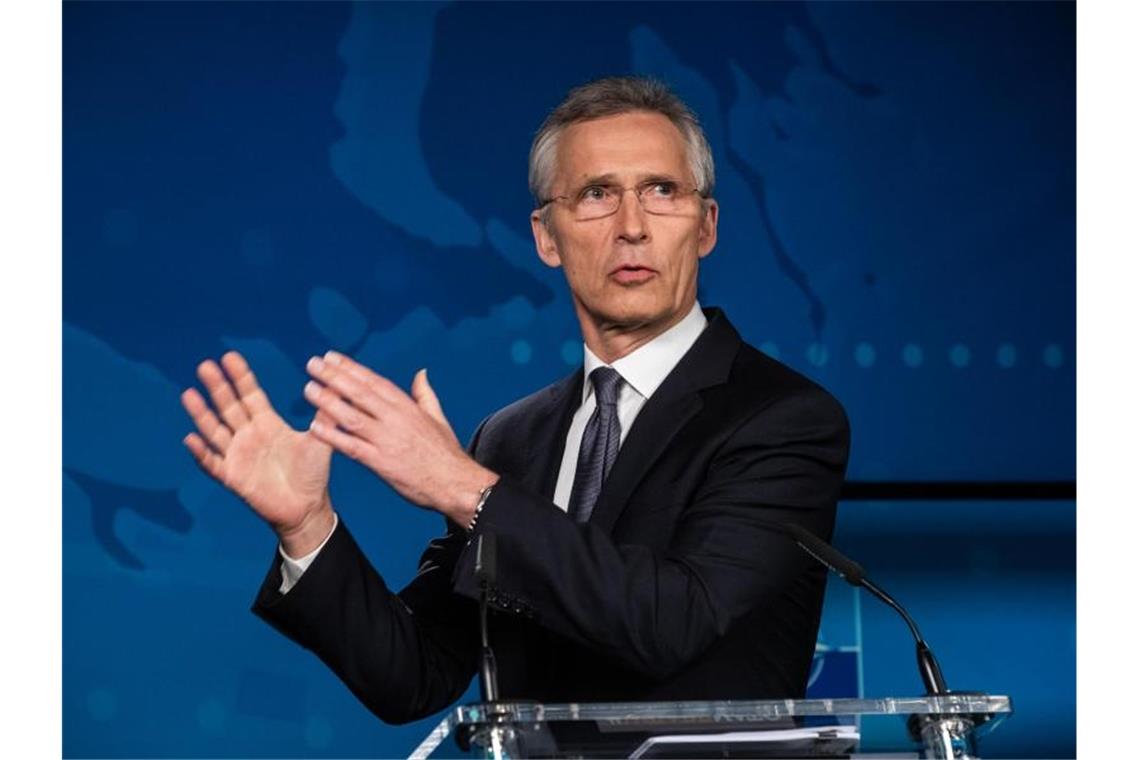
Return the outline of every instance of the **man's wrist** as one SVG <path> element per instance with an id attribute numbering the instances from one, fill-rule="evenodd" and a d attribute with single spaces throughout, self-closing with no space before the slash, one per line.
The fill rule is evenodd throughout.
<path id="1" fill-rule="evenodd" d="M 465 528 L 473 525 L 477 514 L 477 510 L 481 508 L 487 494 L 488 489 L 497 483 L 500 476 L 496 473 L 478 464 L 476 469 L 462 479 L 456 486 L 448 507 L 441 511 L 452 521 Z"/>
<path id="2" fill-rule="evenodd" d="M 320 508 L 305 517 L 301 524 L 291 529 L 278 531 L 278 536 L 283 552 L 291 558 L 300 558 L 306 556 L 323 544 L 336 526 L 335 516 L 331 503 L 326 499 Z"/>
<path id="3" fill-rule="evenodd" d="M 491 484 L 482 489 L 473 511 L 471 520 L 464 527 L 468 533 L 472 533 L 475 529 L 480 515 L 493 490 L 495 484 Z"/>

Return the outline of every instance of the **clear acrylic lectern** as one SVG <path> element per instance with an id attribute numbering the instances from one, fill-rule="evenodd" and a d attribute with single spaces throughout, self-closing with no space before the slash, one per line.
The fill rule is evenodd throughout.
<path id="1" fill-rule="evenodd" d="M 735 701 L 545 704 L 518 702 L 467 705 L 453 708 L 410 755 L 417 759 L 467 757 L 502 758 L 549 757 L 619 758 L 780 757 L 890 757 L 977 758 L 976 741 L 1013 712 L 1010 698 L 973 692 L 930 697 Z M 890 746 L 865 746 L 862 730 L 876 720 L 906 724 L 906 732 Z"/>

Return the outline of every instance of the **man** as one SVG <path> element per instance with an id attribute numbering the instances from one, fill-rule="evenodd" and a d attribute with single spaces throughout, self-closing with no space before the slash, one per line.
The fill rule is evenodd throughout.
<path id="1" fill-rule="evenodd" d="M 213 405 L 189 389 L 182 401 L 199 429 L 184 441 L 205 470 L 239 495 L 277 532 L 281 544 L 253 611 L 326 662 L 370 709 L 390 723 L 413 720 L 442 708 L 463 694 L 479 662 L 474 554 L 478 536 L 494 534 L 498 556 L 490 625 L 503 697 L 552 701 L 798 697 L 803 695 L 818 625 L 826 574 L 773 526 L 793 522 L 829 539 L 847 458 L 848 432 L 843 410 L 823 389 L 743 343 L 724 315 L 696 304 L 698 262 L 715 246 L 718 215 L 710 149 L 692 112 L 663 85 L 637 78 L 613 78 L 579 87 L 546 119 L 531 148 L 530 183 L 539 205 L 530 218 L 539 258 L 565 273 L 585 343 L 583 370 L 492 415 L 478 428 L 467 454 L 456 439 L 422 370 L 408 394 L 367 368 L 333 352 L 311 360 L 305 396 L 317 409 L 309 431 L 293 431 L 276 415 L 243 359 L 234 352 L 198 368 Z M 400 594 L 391 593 L 358 548 L 328 498 L 329 457 L 335 449 L 365 464 L 411 502 L 445 515 L 449 532 L 426 549 L 417 577 Z"/>

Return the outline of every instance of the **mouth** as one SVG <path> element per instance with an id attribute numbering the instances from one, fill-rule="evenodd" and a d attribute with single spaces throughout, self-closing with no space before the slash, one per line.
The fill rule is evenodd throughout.
<path id="1" fill-rule="evenodd" d="M 657 275 L 657 271 L 647 267 L 635 265 L 624 265 L 617 268 L 610 273 L 610 277 L 620 284 L 624 285 L 639 284 L 648 281 Z"/>

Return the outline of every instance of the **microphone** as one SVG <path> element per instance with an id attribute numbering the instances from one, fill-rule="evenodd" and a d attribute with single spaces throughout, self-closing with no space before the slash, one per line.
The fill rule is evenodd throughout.
<path id="1" fill-rule="evenodd" d="M 523 737 L 512 721 L 509 706 L 499 702 L 499 692 L 496 663 L 494 653 L 490 645 L 488 627 L 488 601 L 489 591 L 496 583 L 496 544 L 495 535 L 490 533 L 480 533 L 477 539 L 474 573 L 480 585 L 480 596 L 479 609 L 482 656 L 480 675 L 482 702 L 488 705 L 486 724 L 471 726 L 472 732 L 465 742 L 473 742 L 482 748 L 485 753 L 481 756 L 496 760 L 529 756 L 524 750 Z"/>
<path id="2" fill-rule="evenodd" d="M 481 586 L 479 609 L 480 630 L 482 649 L 482 656 L 480 678 L 482 701 L 486 703 L 497 702 L 499 698 L 496 661 L 489 640 L 487 617 L 488 607 L 488 590 L 494 585 L 496 576 L 496 546 L 494 534 L 482 533 L 477 538 L 475 565 L 475 575 Z"/>
<path id="3" fill-rule="evenodd" d="M 868 578 L 860 565 L 836 550 L 832 546 L 801 526 L 793 524 L 780 524 L 779 528 L 788 535 L 808 554 L 837 574 L 853 586 L 865 588 L 901 615 L 908 626 L 916 642 L 916 657 L 920 673 L 927 695 L 934 696 L 946 695 L 950 693 L 933 652 L 923 638 L 915 622 L 902 606 Z"/>

